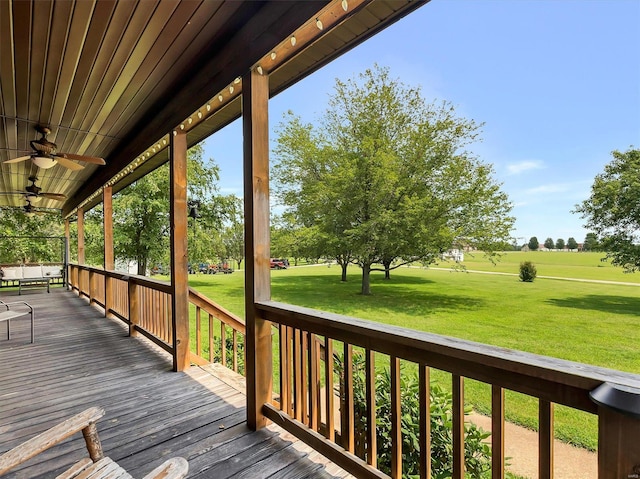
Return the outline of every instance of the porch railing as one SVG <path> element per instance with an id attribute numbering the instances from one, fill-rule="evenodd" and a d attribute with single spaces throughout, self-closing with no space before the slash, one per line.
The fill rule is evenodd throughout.
<path id="1" fill-rule="evenodd" d="M 140 333 L 170 353 L 173 353 L 173 336 L 171 306 L 171 288 L 169 283 L 151 278 L 82 265 L 71 264 L 69 275 L 71 288 L 105 310 L 105 314 L 117 317 L 128 325 L 132 335 Z M 191 359 L 193 363 L 202 364 L 217 361 L 237 372 L 244 371 L 244 322 L 239 318 L 196 291 L 189 288 L 189 300 L 195 311 L 195 340 L 192 344 Z"/>
<path id="2" fill-rule="evenodd" d="M 599 478 L 627 477 L 615 472 L 613 465 L 640 462 L 640 447 L 637 441 L 623 452 L 624 458 L 617 457 L 621 450 L 615 442 L 620 434 L 608 421 L 610 410 L 596 405 L 590 398 L 590 393 L 605 382 L 615 383 L 640 393 L 640 376 L 471 342 L 372 322 L 290 305 L 269 301 L 256 303 L 258 314 L 278 328 L 279 359 L 278 378 L 281 395 L 279 403 L 263 405 L 263 414 L 357 477 L 368 478 L 388 477 L 376 468 L 376 429 L 367 425 L 376 424 L 375 364 L 378 357 L 390 368 L 391 438 L 392 442 L 391 477 L 402 478 L 402 454 L 400 360 L 413 363 L 419 370 L 419 423 L 420 477 L 430 478 L 430 368 L 449 372 L 452 379 L 453 421 L 453 479 L 463 479 L 465 470 L 464 381 L 469 378 L 491 385 L 492 411 L 492 479 L 503 478 L 505 473 L 504 434 L 504 391 L 508 389 L 537 398 L 539 414 L 539 478 L 553 478 L 554 403 L 599 416 Z M 364 354 L 366 374 L 366 429 L 364 433 L 365 453 L 360 458 L 355 454 L 354 397 L 352 359 L 356 347 Z M 636 437 L 640 432 L 640 420 L 615 413 L 615 421 L 624 423 L 622 429 Z M 338 378 L 333 363 L 336 352 L 343 356 L 343 371 Z M 334 389 L 341 384 L 340 413 L 335 405 Z"/>

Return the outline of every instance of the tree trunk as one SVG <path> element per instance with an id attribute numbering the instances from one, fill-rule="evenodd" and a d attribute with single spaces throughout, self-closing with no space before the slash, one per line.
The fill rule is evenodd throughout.
<path id="1" fill-rule="evenodd" d="M 389 260 L 384 260 L 383 263 L 385 270 L 384 280 L 390 280 L 390 271 L 391 261 Z"/>
<path id="2" fill-rule="evenodd" d="M 341 279 L 342 282 L 347 282 L 347 272 L 348 262 L 342 262 L 341 265 L 342 272 Z"/>
<path id="3" fill-rule="evenodd" d="M 140 275 L 144 276 L 146 272 L 146 258 L 138 258 L 137 267 L 137 274 Z"/>
<path id="4" fill-rule="evenodd" d="M 237 260 L 237 266 L 239 270 L 241 267 L 241 265 L 242 259 L 238 259 L 240 260 Z"/>
<path id="5" fill-rule="evenodd" d="M 362 286 L 361 291 L 362 295 L 370 295 L 370 273 L 371 263 L 365 262 L 362 266 Z"/>

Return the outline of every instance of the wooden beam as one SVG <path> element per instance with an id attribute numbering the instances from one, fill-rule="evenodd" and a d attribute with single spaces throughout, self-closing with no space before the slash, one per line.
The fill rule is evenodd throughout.
<path id="1" fill-rule="evenodd" d="M 189 344 L 189 299 L 187 264 L 188 260 L 187 247 L 187 145 L 186 134 L 179 132 L 175 135 L 170 135 L 170 230 L 172 309 L 173 367 L 174 371 L 183 371 L 190 365 Z"/>
<path id="2" fill-rule="evenodd" d="M 77 210 L 77 256 L 78 264 L 82 266 L 85 262 L 85 257 L 84 234 L 84 210 L 81 208 Z"/>
<path id="3" fill-rule="evenodd" d="M 272 372 L 271 324 L 263 319 L 257 312 L 255 301 L 270 299 L 270 281 L 269 176 L 268 110 L 269 79 L 253 70 L 243 76 L 242 106 L 243 104 L 244 172 L 245 231 L 245 259 L 246 363 L 247 397 L 247 423 L 250 428 L 259 429 L 267 425 L 267 420 L 262 411 L 262 405 L 271 403 Z"/>

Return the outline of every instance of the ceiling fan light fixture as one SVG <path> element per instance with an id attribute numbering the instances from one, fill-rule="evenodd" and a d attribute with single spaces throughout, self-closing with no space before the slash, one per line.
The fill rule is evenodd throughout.
<path id="1" fill-rule="evenodd" d="M 56 165 L 58 161 L 54 158 L 52 158 L 44 156 L 33 156 L 32 159 L 33 163 L 37 166 L 42 169 L 49 169 Z"/>
<path id="2" fill-rule="evenodd" d="M 41 197 L 35 194 L 31 193 L 30 193 L 26 195 L 26 200 L 32 203 L 39 202 L 41 198 Z"/>

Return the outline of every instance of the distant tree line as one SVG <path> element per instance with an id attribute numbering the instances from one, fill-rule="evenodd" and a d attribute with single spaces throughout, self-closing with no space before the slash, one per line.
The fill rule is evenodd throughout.
<path id="1" fill-rule="evenodd" d="M 570 237 L 565 241 L 562 237 L 555 240 L 550 237 L 546 238 L 543 244 L 544 248 L 548 250 L 571 250 L 592 251 L 602 251 L 601 246 L 595 233 L 588 233 L 585 238 L 581 246 L 574 237 Z M 536 236 L 532 236 L 527 243 L 520 245 L 514 244 L 514 249 L 520 250 L 526 246 L 529 250 L 534 251 L 541 249 L 539 241 Z"/>

